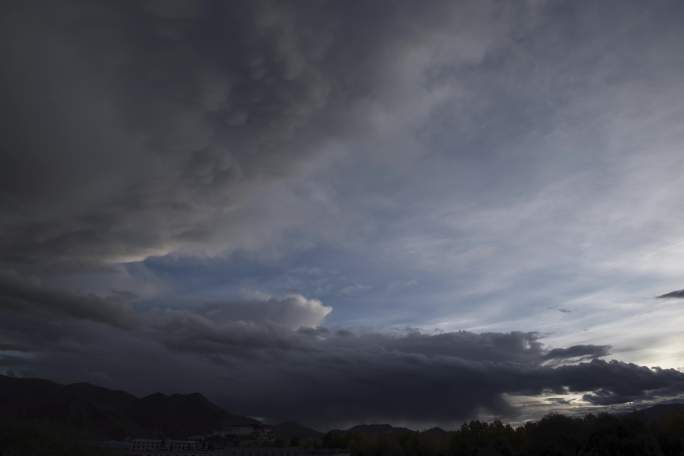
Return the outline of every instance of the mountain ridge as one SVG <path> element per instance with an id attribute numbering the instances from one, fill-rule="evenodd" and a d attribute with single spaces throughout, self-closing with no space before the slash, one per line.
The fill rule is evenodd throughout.
<path id="1" fill-rule="evenodd" d="M 207 433 L 233 425 L 260 425 L 260 421 L 247 417 L 229 413 L 199 393 L 166 395 L 162 393 L 156 393 L 139 398 L 125 391 L 113 390 L 86 383 L 62 384 L 42 379 L 9 377 L 0 375 L 0 419 L 23 418 L 59 422 L 73 426 L 87 435 L 98 438 L 120 438 L 133 435 L 146 436 L 185 437 L 189 435 Z"/>

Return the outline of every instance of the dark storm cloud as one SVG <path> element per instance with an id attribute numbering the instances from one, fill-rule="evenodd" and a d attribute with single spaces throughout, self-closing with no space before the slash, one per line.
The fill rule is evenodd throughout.
<path id="1" fill-rule="evenodd" d="M 124 304 L 94 296 L 82 296 L 60 290 L 52 289 L 29 283 L 16 277 L 0 275 L 0 308 L 3 312 L 27 314 L 35 318 L 70 317 L 97 322 L 119 327 L 128 327 L 134 322 L 134 315 L 129 307 Z"/>
<path id="2" fill-rule="evenodd" d="M 595 360 L 590 363 L 569 371 L 559 370 L 560 374 L 567 378 L 569 387 L 577 391 L 582 391 L 589 383 L 594 391 L 584 396 L 585 400 L 594 404 L 603 405 L 611 405 L 651 399 L 664 396 L 681 394 L 684 390 L 684 373 L 674 369 L 652 369 L 630 363 L 623 363 L 615 361 L 609 362 Z"/>
<path id="3" fill-rule="evenodd" d="M 553 349 L 546 353 L 545 357 L 549 360 L 561 360 L 571 358 L 596 358 L 606 356 L 609 354 L 610 346 L 584 345 L 577 345 L 566 348 Z"/>
<path id="4" fill-rule="evenodd" d="M 341 134 L 351 131 L 361 134 L 366 124 L 364 107 L 383 103 L 393 96 L 392 70 L 400 61 L 401 52 L 422 41 L 432 28 L 446 24 L 442 18 L 449 4 L 439 2 L 427 9 L 410 2 L 393 5 L 338 2 L 309 2 L 295 5 L 285 2 L 190 2 L 176 0 L 165 2 L 5 2 L 0 41 L 3 58 L 2 83 L 6 89 L 0 115 L 6 127 L 2 139 L 0 250 L 4 261 L 14 265 L 41 261 L 41 267 L 65 262 L 75 264 L 138 258 L 175 249 L 212 249 L 215 242 L 226 248 L 269 238 L 269 227 L 241 229 L 255 214 L 243 205 L 270 182 Z"/>
<path id="5" fill-rule="evenodd" d="M 656 297 L 662 299 L 671 298 L 684 298 L 684 290 L 677 290 Z"/>
<path id="6" fill-rule="evenodd" d="M 596 358 L 608 354 L 607 347 L 588 345 L 547 349 L 535 333 L 483 333 L 461 332 L 428 334 L 413 330 L 391 333 L 339 331 L 304 326 L 295 330 L 296 322 L 320 321 L 329 310 L 316 301 L 292 296 L 280 299 L 264 297 L 242 302 L 213 303 L 195 308 L 140 310 L 134 315 L 134 323 L 127 327 L 100 324 L 102 319 L 86 319 L 77 311 L 53 312 L 51 318 L 38 319 L 9 305 L 0 306 L 0 341 L 6 354 L 2 356 L 2 367 L 24 374 L 37 375 L 66 380 L 85 380 L 138 392 L 202 390 L 231 410 L 262 416 L 297 419 L 325 426 L 359 421 L 380 420 L 408 423 L 452 423 L 475 416 L 483 410 L 502 416 L 514 416 L 521 412 L 506 398 L 506 394 L 536 395 L 548 392 L 584 394 L 585 402 L 603 406 L 675 396 L 684 392 L 684 374 L 674 370 L 649 368 L 616 361 L 571 362 L 588 357 Z M 45 291 L 24 285 L 20 292 L 11 292 L 36 302 L 52 298 Z M 298 315 L 288 325 L 272 321 L 262 310 L 281 306 L 280 313 Z M 79 308 L 81 298 L 61 296 L 63 309 Z M 571 363 L 556 368 L 547 361 L 551 360 Z"/>
<path id="7" fill-rule="evenodd" d="M 310 300 L 298 295 L 291 295 L 283 298 L 266 297 L 222 303 L 212 303 L 193 310 L 161 310 L 152 312 L 148 317 L 154 321 L 153 325 L 158 332 L 160 340 L 167 346 L 175 350 L 201 354 L 229 354 L 233 356 L 251 356 L 256 351 L 264 349 L 280 350 L 306 348 L 295 331 L 301 328 L 310 328 L 318 325 L 332 309 L 323 305 L 318 300 Z"/>

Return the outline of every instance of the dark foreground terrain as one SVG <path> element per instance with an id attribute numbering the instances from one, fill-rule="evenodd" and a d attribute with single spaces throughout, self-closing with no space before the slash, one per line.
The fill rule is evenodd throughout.
<path id="1" fill-rule="evenodd" d="M 384 425 L 359 425 L 346 430 L 335 430 L 322 434 L 295 423 L 285 423 L 273 427 L 275 446 L 348 449 L 352 455 L 476 455 L 480 456 L 501 455 L 557 456 L 572 455 L 641 455 L 684 456 L 684 403 L 657 406 L 625 415 L 588 415 L 581 418 L 552 415 L 516 428 L 497 422 L 488 423 L 473 421 L 452 432 L 436 428 L 424 431 L 416 431 Z M 139 398 L 126 393 L 85 384 L 61 385 L 43 380 L 0 377 L 0 456 L 77 456 L 122 454 L 93 447 L 92 442 L 110 439 L 129 439 L 139 437 L 178 438 L 194 434 L 208 433 L 229 426 L 243 426 L 258 423 L 250 418 L 229 414 L 200 395 L 155 395 Z"/>
<path id="2" fill-rule="evenodd" d="M 550 415 L 537 422 L 531 422 L 516 428 L 498 422 L 486 423 L 475 421 L 465 424 L 457 431 L 445 431 L 438 428 L 420 432 L 399 429 L 365 432 L 361 429 L 346 431 L 331 431 L 324 436 L 323 441 L 326 446 L 350 448 L 352 455 L 474 455 L 483 456 L 506 455 L 552 456 L 603 455 L 625 456 L 634 455 L 684 455 L 684 404 L 648 409 L 644 412 L 625 415 L 588 415 L 582 418 L 575 418 L 559 415 Z"/>

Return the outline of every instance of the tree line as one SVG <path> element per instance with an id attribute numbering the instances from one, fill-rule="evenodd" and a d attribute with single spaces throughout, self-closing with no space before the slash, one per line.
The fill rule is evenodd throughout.
<path id="1" fill-rule="evenodd" d="M 677 410 L 653 419 L 640 414 L 631 414 L 622 416 L 606 414 L 590 415 L 580 418 L 552 414 L 540 420 L 516 427 L 496 421 L 490 423 L 474 421 L 463 424 L 459 430 L 451 431 L 436 429 L 420 432 L 405 430 L 377 433 L 338 431 L 332 431 L 325 434 L 321 442 L 322 447 L 349 449 L 352 456 L 533 456 L 635 456 L 639 455 L 670 456 L 684 456 L 684 410 Z"/>

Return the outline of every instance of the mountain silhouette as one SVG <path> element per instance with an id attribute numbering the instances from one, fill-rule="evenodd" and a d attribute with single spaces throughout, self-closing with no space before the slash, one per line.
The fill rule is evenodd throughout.
<path id="1" fill-rule="evenodd" d="M 288 421 L 273 426 L 273 432 L 276 437 L 293 439 L 292 438 L 302 439 L 311 438 L 320 438 L 323 434 L 315 430 L 302 425 L 296 422 Z"/>
<path id="2" fill-rule="evenodd" d="M 243 416 L 230 414 L 198 393 L 184 395 L 180 394 L 167 395 L 159 393 L 140 398 L 123 391 L 112 390 L 85 383 L 65 385 L 41 379 L 29 379 L 0 376 L 0 419 L 24 418 L 54 422 L 73 427 L 94 438 L 120 438 L 128 436 L 153 436 L 176 437 L 207 433 L 237 425 L 260 425 L 259 421 Z"/>
<path id="3" fill-rule="evenodd" d="M 357 425 L 347 430 L 347 432 L 353 433 L 376 434 L 394 433 L 411 432 L 409 429 L 401 427 L 396 427 L 389 424 L 364 424 L 360 425 Z"/>

